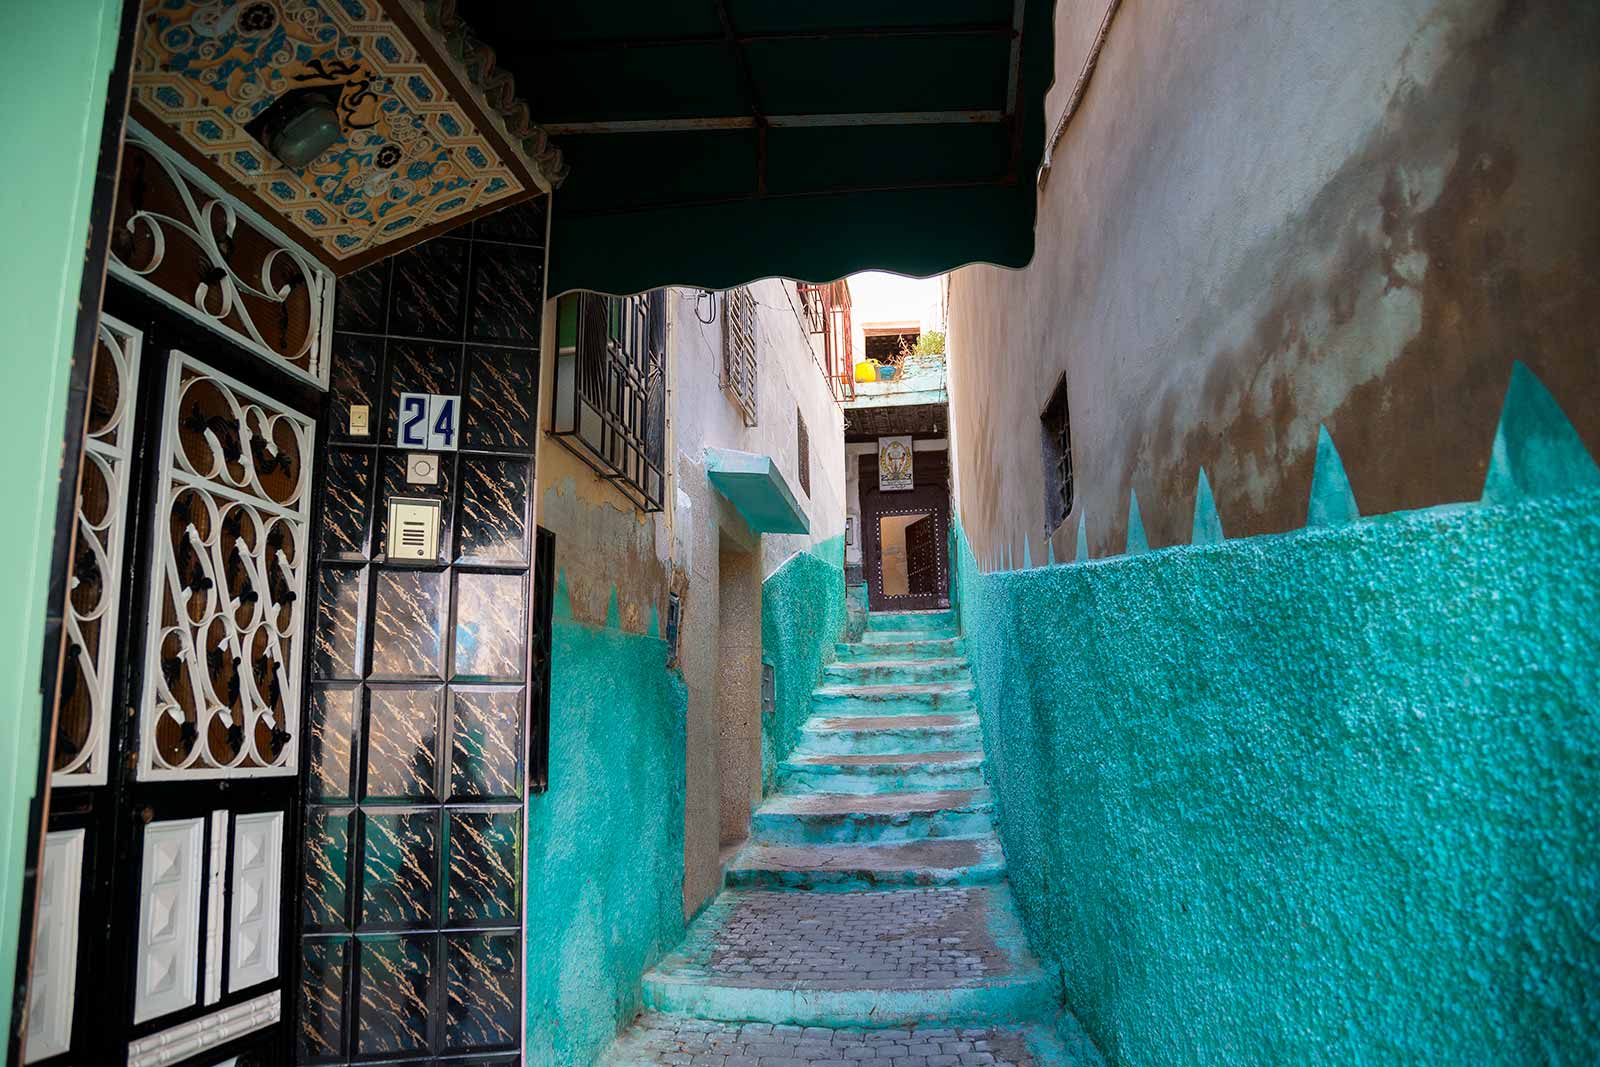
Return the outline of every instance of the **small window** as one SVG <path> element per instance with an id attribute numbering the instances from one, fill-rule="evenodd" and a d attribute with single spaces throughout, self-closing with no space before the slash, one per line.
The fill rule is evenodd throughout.
<path id="1" fill-rule="evenodd" d="M 664 492 L 666 330 L 666 304 L 662 290 L 620 299 L 586 292 L 562 298 L 551 433 L 646 512 L 661 511 Z"/>
<path id="2" fill-rule="evenodd" d="M 1047 536 L 1053 533 L 1072 511 L 1074 500 L 1074 489 L 1067 382 L 1064 374 L 1058 381 L 1041 416 L 1043 441 L 1046 529 Z"/>
<path id="3" fill-rule="evenodd" d="M 727 291 L 724 296 L 722 384 L 740 410 L 746 426 L 755 426 L 757 422 L 757 327 L 756 302 L 748 286 Z"/>
<path id="4" fill-rule="evenodd" d="M 810 494 L 809 457 L 809 434 L 803 416 L 797 407 L 796 415 L 797 419 L 797 469 L 798 479 L 803 493 L 809 498 Z"/>

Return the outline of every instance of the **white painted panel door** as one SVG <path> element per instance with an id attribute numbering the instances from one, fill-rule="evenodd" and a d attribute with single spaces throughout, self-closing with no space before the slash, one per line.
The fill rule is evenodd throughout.
<path id="1" fill-rule="evenodd" d="M 23 1058 L 28 1064 L 69 1050 L 76 988 L 81 881 L 86 833 L 82 828 L 47 833 L 38 888 L 38 910 L 33 968 L 29 992 L 27 1040 Z"/>
<path id="2" fill-rule="evenodd" d="M 284 815 L 281 811 L 238 815 L 235 820 L 228 990 L 232 993 L 278 976 L 282 880 Z"/>
<path id="3" fill-rule="evenodd" d="M 140 882 L 140 917 L 138 937 L 134 1020 L 136 1024 L 194 1005 L 201 952 L 200 909 L 206 818 L 151 822 L 146 827 L 143 865 Z"/>

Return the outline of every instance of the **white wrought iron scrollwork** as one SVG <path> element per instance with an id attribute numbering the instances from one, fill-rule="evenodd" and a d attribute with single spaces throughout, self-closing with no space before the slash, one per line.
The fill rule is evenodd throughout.
<path id="1" fill-rule="evenodd" d="M 160 503 L 153 517 L 156 528 L 141 713 L 140 778 L 147 780 L 294 774 L 297 766 L 306 575 L 309 550 L 310 472 L 314 427 L 313 420 L 180 353 L 174 353 L 168 377 L 161 438 Z"/>
<path id="2" fill-rule="evenodd" d="M 116 651 L 131 437 L 133 432 L 142 333 L 104 314 L 98 325 L 97 362 L 83 440 L 83 473 L 76 504 L 77 542 L 64 613 L 68 662 L 64 686 L 87 715 L 81 729 L 58 728 L 52 782 L 53 786 L 104 785 L 112 701 L 113 663 Z"/>
<path id="3" fill-rule="evenodd" d="M 127 122 L 127 144 L 144 151 L 164 171 L 183 207 L 186 219 L 152 210 L 135 210 L 120 222 L 125 236 L 146 235 L 151 245 L 146 261 L 135 266 L 119 256 L 119 241 L 113 240 L 108 265 L 109 271 L 293 374 L 323 388 L 327 387 L 335 281 L 332 273 L 273 226 L 227 197 L 212 181 L 135 122 Z M 304 286 L 308 320 L 304 337 L 288 351 L 278 351 L 265 339 L 244 296 L 285 309 L 301 282 Z M 180 236 L 192 243 L 205 265 L 190 295 L 159 285 L 154 278 L 167 259 L 169 237 Z M 236 269 L 229 251 L 245 226 L 273 245 L 250 278 Z M 273 282 L 274 268 L 285 258 L 293 270 L 290 282 Z"/>

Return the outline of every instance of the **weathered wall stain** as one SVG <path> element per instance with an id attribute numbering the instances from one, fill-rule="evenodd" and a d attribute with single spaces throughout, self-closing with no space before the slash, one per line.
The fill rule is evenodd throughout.
<path id="1" fill-rule="evenodd" d="M 567 577 L 574 619 L 591 625 L 604 626 L 614 597 L 621 629 L 633 633 L 648 633 L 653 617 L 664 618 L 669 579 L 668 564 L 658 548 L 658 520 L 635 510 L 617 492 L 592 474 L 587 467 L 546 438 L 539 453 L 541 494 L 538 522 L 556 534 L 557 565 Z"/>
<path id="2" fill-rule="evenodd" d="M 1071 385 L 1079 506 L 1055 536 L 1055 558 L 1071 558 L 1079 511 L 1085 513 L 1094 556 L 1123 551 L 1130 491 L 1136 489 L 1152 547 L 1188 541 L 1199 468 L 1208 470 L 1223 525 L 1232 536 L 1287 530 L 1303 524 L 1319 425 L 1326 424 L 1340 450 L 1364 515 L 1478 498 L 1512 361 L 1522 359 L 1552 390 L 1591 449 L 1600 452 L 1600 208 L 1591 192 L 1600 181 L 1600 8 L 1575 0 L 1538 4 L 1496 0 L 1449 0 L 1330 23 L 1300 0 L 1199 9 L 1146 0 L 1119 16 L 1083 111 L 1062 146 L 1041 206 L 1040 253 L 1025 272 L 968 267 L 952 279 L 952 354 L 959 441 L 964 466 L 963 515 L 980 555 L 1031 539 L 1033 560 L 1044 560 L 1042 479 L 1034 436 L 1022 432 L 1063 367 Z M 1290 132 L 1272 128 L 1274 100 L 1345 137 L 1306 132 L 1303 158 L 1271 154 Z M 1226 48 L 1248 50 L 1251 63 L 1225 84 Z M 1314 29 L 1333 36 L 1258 47 L 1269 35 L 1303 37 Z M 1321 91 L 1331 101 L 1321 110 L 1303 98 Z"/>

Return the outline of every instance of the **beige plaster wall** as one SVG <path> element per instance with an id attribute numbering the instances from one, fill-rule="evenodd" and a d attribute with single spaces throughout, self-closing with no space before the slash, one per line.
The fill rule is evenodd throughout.
<path id="1" fill-rule="evenodd" d="M 1228 535 L 1283 531 L 1303 524 L 1319 426 L 1326 425 L 1343 458 L 1361 511 L 1371 514 L 1478 497 L 1512 361 L 1523 360 L 1552 391 L 1593 451 L 1600 448 L 1600 209 L 1593 192 L 1600 184 L 1600 7 L 1586 0 L 1390 0 L 1331 5 L 1317 0 L 1123 0 L 1081 109 L 1058 146 L 1040 200 L 1035 261 L 1021 272 L 974 265 L 949 281 L 952 417 L 963 523 L 981 559 L 1046 557 L 1039 414 L 1057 377 L 1067 374 L 1079 501 L 1056 537 L 1056 555 L 1071 555 L 1080 513 L 1095 556 L 1123 550 L 1130 490 L 1136 490 L 1151 545 L 1188 541 L 1198 473 L 1206 469 Z M 1058 77 L 1046 122 L 1053 124 L 1105 9 L 1099 4 L 1058 9 Z"/>

